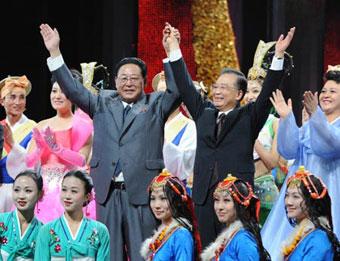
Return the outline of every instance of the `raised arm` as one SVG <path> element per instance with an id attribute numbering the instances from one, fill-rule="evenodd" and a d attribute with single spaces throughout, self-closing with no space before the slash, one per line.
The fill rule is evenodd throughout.
<path id="1" fill-rule="evenodd" d="M 281 35 L 276 42 L 275 49 L 275 54 L 270 68 L 265 79 L 261 92 L 255 103 L 254 109 L 252 112 L 253 126 L 256 135 L 261 130 L 264 124 L 268 117 L 270 109 L 270 101 L 269 99 L 273 91 L 275 91 L 279 86 L 281 82 L 283 75 L 283 70 L 284 54 L 286 50 L 290 44 L 293 38 L 295 31 L 295 26 L 289 30 L 286 37 L 283 36 L 285 35 Z"/>
<path id="2" fill-rule="evenodd" d="M 60 44 L 60 38 L 57 29 L 53 29 L 47 24 L 40 24 L 40 31 L 46 48 L 49 52 L 50 56 L 47 61 L 49 68 L 52 73 L 56 78 L 58 83 L 67 97 L 75 104 L 92 117 L 94 112 L 98 97 L 94 95 L 82 85 L 79 81 L 74 79 L 71 73 L 65 64 L 59 48 Z"/>
<path id="3" fill-rule="evenodd" d="M 175 29 L 170 24 L 166 24 L 163 33 L 164 38 L 163 43 L 165 51 L 169 53 L 169 58 L 176 85 L 178 89 L 182 99 L 184 103 L 187 107 L 190 113 L 194 120 L 198 118 L 203 107 L 204 102 L 200 94 L 196 89 L 194 85 L 190 75 L 188 71 L 180 50 L 179 43 L 175 36 Z"/>

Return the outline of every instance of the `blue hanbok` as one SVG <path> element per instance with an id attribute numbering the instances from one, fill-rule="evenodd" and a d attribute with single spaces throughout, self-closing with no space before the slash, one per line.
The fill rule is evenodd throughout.
<path id="1" fill-rule="evenodd" d="M 278 149 L 280 154 L 288 160 L 295 159 L 293 166 L 289 170 L 288 177 L 294 174 L 300 165 L 304 165 L 306 169 L 316 176 L 322 179 L 328 189 L 332 202 L 332 214 L 334 231 L 338 238 L 340 237 L 340 117 L 335 120 L 331 123 L 328 122 L 324 114 L 319 107 L 313 115 L 300 129 L 296 124 L 293 113 L 291 113 L 284 119 L 280 121 L 278 132 Z M 286 184 L 284 184 L 281 190 L 279 198 L 277 202 L 274 206 L 261 232 L 264 246 L 269 252 L 273 260 L 277 260 L 280 255 L 281 247 L 282 242 L 289 236 L 293 229 L 286 216 L 284 201 L 284 197 L 286 189 Z"/>

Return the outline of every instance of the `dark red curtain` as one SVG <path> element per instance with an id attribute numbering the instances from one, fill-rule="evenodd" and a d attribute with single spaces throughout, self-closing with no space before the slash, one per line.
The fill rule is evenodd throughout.
<path id="1" fill-rule="evenodd" d="M 139 19 L 138 42 L 138 56 L 146 62 L 148 66 L 148 78 L 146 91 L 152 91 L 151 83 L 153 76 L 163 69 L 162 63 L 162 59 L 166 57 L 162 44 L 162 30 L 166 22 L 168 22 L 179 29 L 181 33 L 181 49 L 190 73 L 194 79 L 196 73 L 193 48 L 192 43 L 192 26 L 191 5 L 191 1 L 179 0 L 165 1 L 167 0 L 139 0 Z"/>

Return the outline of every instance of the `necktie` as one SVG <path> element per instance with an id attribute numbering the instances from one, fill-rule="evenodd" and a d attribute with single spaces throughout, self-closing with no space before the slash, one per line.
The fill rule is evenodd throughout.
<path id="1" fill-rule="evenodd" d="M 220 135 L 224 124 L 226 119 L 226 115 L 223 113 L 222 113 L 218 116 L 217 123 L 216 138 L 218 139 Z"/>
<path id="2" fill-rule="evenodd" d="M 125 121 L 126 117 L 130 111 L 131 110 L 131 106 L 130 105 L 126 105 L 123 111 L 123 124 Z"/>

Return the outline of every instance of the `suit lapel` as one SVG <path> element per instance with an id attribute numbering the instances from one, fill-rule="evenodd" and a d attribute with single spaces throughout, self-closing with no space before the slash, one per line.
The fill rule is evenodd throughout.
<path id="1" fill-rule="evenodd" d="M 112 102 L 110 107 L 109 105 L 110 111 L 113 115 L 113 119 L 114 119 L 116 125 L 116 129 L 119 130 L 122 128 L 123 120 L 122 115 L 123 117 L 123 111 L 124 107 L 120 98 L 115 96 L 113 104 Z"/>
<path id="2" fill-rule="evenodd" d="M 202 119 L 200 120 L 205 124 L 203 125 L 202 123 L 202 133 L 205 140 L 210 146 L 214 147 L 216 143 L 216 134 L 215 136 L 217 126 L 216 125 L 216 121 L 218 113 L 219 112 L 215 109 L 212 109 L 210 108 L 205 111 Z"/>

